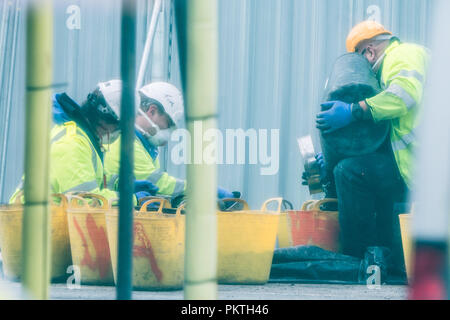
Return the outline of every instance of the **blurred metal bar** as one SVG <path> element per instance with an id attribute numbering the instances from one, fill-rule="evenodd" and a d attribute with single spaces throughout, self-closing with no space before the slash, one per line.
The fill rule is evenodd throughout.
<path id="1" fill-rule="evenodd" d="M 183 84 L 187 103 L 186 112 L 187 127 L 193 137 L 197 127 L 201 125 L 200 136 L 209 129 L 217 128 L 218 64 L 218 13 L 216 0 L 180 0 L 176 5 L 176 12 Z M 201 160 L 187 166 L 187 199 L 185 269 L 184 298 L 188 300 L 217 299 L 217 218 L 216 213 L 217 203 L 217 166 L 213 164 L 208 164 Z M 197 159 L 197 152 L 202 158 L 204 149 L 200 141 L 192 141 L 191 154 Z"/>
<path id="2" fill-rule="evenodd" d="M 23 288 L 25 296 L 34 299 L 48 299 L 50 268 L 50 237 L 49 184 L 50 127 L 51 123 L 51 98 L 53 51 L 53 13 L 51 0 L 34 0 L 29 2 L 27 14 L 27 47 L 26 62 L 27 66 L 26 79 L 26 128 L 25 151 L 25 177 L 24 190 L 25 202 L 22 233 L 23 245 L 22 259 L 23 263 L 22 275 L 23 279 Z"/>
<path id="3" fill-rule="evenodd" d="M 448 17 L 450 10 L 450 2 L 446 0 L 435 1 L 432 35 L 432 48 L 431 62 L 424 97 L 424 112 L 421 112 L 422 124 L 418 131 L 419 147 L 417 151 L 417 159 L 415 165 L 415 177 L 416 187 L 413 193 L 414 209 L 412 223 L 412 236 L 417 247 L 426 243 L 447 248 L 446 274 L 444 278 L 446 282 L 447 298 L 450 298 L 450 254 L 449 250 L 450 234 L 449 226 L 450 206 L 449 200 L 450 174 L 450 129 L 449 125 L 450 111 L 446 102 L 450 86 L 448 79 L 450 72 L 450 62 L 449 58 L 450 42 L 446 41 L 450 24 Z"/>
<path id="4" fill-rule="evenodd" d="M 413 224 L 413 235 L 418 240 L 444 242 L 448 241 L 449 231 L 449 213 L 450 207 L 448 194 L 450 183 L 450 131 L 448 122 L 450 118 L 450 110 L 445 103 L 450 87 L 448 80 L 450 72 L 450 61 L 447 56 L 450 49 L 450 42 L 441 40 L 446 38 L 450 25 L 447 15 L 450 11 L 450 1 L 436 1 L 431 62 L 425 91 L 424 110 L 421 114 L 423 123 L 418 132 L 419 147 L 417 152 L 416 173 L 416 189 L 414 193 L 414 199 L 416 203 Z"/>
<path id="5" fill-rule="evenodd" d="M 118 248 L 117 299 L 122 300 L 132 300 L 133 239 L 133 227 L 134 167 L 134 143 L 135 133 L 134 129 L 135 115 L 136 54 L 136 0 L 123 0 L 122 5 L 122 23 L 121 46 L 121 74 L 123 82 L 123 88 L 121 106 L 121 119 L 120 123 L 121 135 L 121 151 L 119 181 L 119 192 L 120 196 L 119 207 L 119 222 L 118 233 L 119 244 Z"/>

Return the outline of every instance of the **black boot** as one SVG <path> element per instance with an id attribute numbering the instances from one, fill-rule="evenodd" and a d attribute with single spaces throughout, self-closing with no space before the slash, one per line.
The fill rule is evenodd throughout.
<path id="1" fill-rule="evenodd" d="M 391 264 L 391 249 L 384 247 L 368 247 L 365 253 L 364 258 L 361 263 L 361 266 L 359 274 L 359 283 L 363 284 L 376 285 L 381 285 L 386 283 L 388 279 L 388 270 Z M 380 283 L 377 283 L 377 279 L 379 279 Z M 370 279 L 369 283 L 366 282 Z"/>

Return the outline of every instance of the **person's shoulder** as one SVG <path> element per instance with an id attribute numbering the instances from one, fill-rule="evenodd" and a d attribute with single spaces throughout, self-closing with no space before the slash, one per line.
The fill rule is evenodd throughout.
<path id="1" fill-rule="evenodd" d="M 424 46 L 415 43 L 405 42 L 406 43 L 401 43 L 391 51 L 392 54 L 398 56 L 402 56 L 405 58 L 417 54 L 424 55 L 428 55 L 430 54 L 430 50 Z"/>
<path id="2" fill-rule="evenodd" d="M 397 68 L 418 69 L 422 70 L 426 67 L 430 58 L 429 50 L 425 47 L 421 45 L 414 43 L 409 43 L 399 43 L 398 45 L 388 49 L 385 62 L 385 66 L 394 70 Z"/>
<path id="3" fill-rule="evenodd" d="M 52 149 L 78 150 L 86 148 L 90 148 L 90 141 L 88 136 L 83 129 L 79 126 L 74 121 L 70 121 L 60 125 L 56 125 L 52 130 Z"/>

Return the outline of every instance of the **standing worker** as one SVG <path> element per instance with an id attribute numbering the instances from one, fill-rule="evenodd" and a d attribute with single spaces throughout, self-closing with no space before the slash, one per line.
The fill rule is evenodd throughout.
<path id="1" fill-rule="evenodd" d="M 51 132 L 50 173 L 51 193 L 89 192 L 100 195 L 109 200 L 118 199 L 118 193 L 107 188 L 103 165 L 104 151 L 103 144 L 113 141 L 119 135 L 119 124 L 122 84 L 121 80 L 112 80 L 107 82 L 99 83 L 94 91 L 89 94 L 86 101 L 80 106 L 65 93 L 53 95 L 53 118 L 54 126 Z M 151 192 L 156 191 L 155 186 L 147 185 L 145 189 L 138 190 L 137 196 L 148 196 Z M 11 199 L 13 202 L 18 192 L 23 188 L 19 187 Z"/>
<path id="2" fill-rule="evenodd" d="M 135 161 L 134 174 L 137 179 L 151 182 L 158 187 L 158 195 L 167 196 L 173 198 L 184 194 L 186 187 L 186 181 L 178 179 L 169 175 L 161 169 L 158 157 L 158 147 L 166 145 L 170 139 L 172 131 L 179 127 L 184 117 L 184 106 L 182 94 L 174 85 L 166 82 L 155 82 L 145 86 L 139 90 L 140 103 L 136 120 L 136 136 L 134 145 L 135 155 Z M 110 151 L 107 155 L 105 161 L 105 168 L 108 178 L 108 187 L 112 189 L 116 189 L 118 184 L 120 151 L 120 139 L 109 146 Z M 218 198 L 234 198 L 233 193 L 219 187 L 218 194 Z"/>
<path id="3" fill-rule="evenodd" d="M 326 102 L 321 106 L 331 108 L 317 115 L 317 127 L 325 134 L 329 134 L 356 121 L 368 120 L 376 123 L 383 120 L 390 121 L 390 134 L 385 144 L 374 153 L 345 159 L 339 162 L 334 169 L 334 175 L 338 199 L 339 215 L 343 253 L 354 256 L 367 259 L 380 267 L 383 281 L 388 271 L 395 271 L 396 267 L 402 265 L 403 257 L 400 249 L 395 244 L 394 237 L 399 234 L 398 217 L 394 213 L 394 204 L 407 202 L 409 190 L 413 185 L 412 175 L 413 155 L 416 144 L 414 131 L 418 125 L 418 116 L 420 112 L 428 59 L 427 49 L 415 44 L 403 43 L 389 31 L 375 21 L 364 21 L 353 28 L 349 34 L 346 43 L 348 52 L 360 53 L 368 60 L 377 76 L 383 91 L 374 97 L 352 104 L 339 101 Z M 391 257 L 397 260 L 390 263 Z"/>

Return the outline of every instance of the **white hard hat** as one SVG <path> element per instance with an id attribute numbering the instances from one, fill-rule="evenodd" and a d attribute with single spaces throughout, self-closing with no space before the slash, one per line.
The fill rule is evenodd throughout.
<path id="1" fill-rule="evenodd" d="M 139 91 L 141 98 L 144 97 L 155 100 L 160 103 L 166 113 L 171 119 L 174 123 L 176 127 L 180 127 L 181 122 L 184 117 L 184 105 L 182 93 L 173 85 L 169 83 L 165 82 L 155 82 L 142 87 Z"/>
<path id="2" fill-rule="evenodd" d="M 122 80 L 111 80 L 106 82 L 102 82 L 97 85 L 98 88 L 102 94 L 108 106 L 104 107 L 101 111 L 106 114 L 110 114 L 118 120 L 120 119 L 120 110 L 122 90 Z"/>

